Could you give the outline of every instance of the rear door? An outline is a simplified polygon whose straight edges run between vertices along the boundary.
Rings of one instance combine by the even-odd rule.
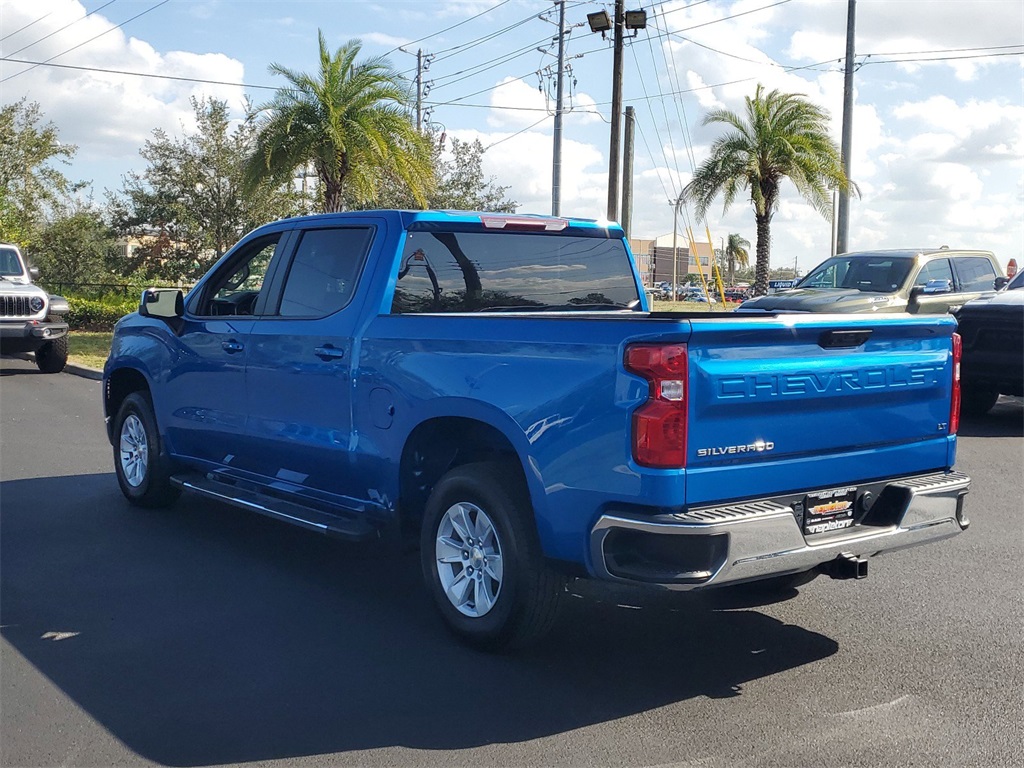
[[[835,486],[941,469],[951,465],[955,439],[949,436],[952,375],[950,352],[955,320],[946,316],[811,316],[743,319],[691,319],[686,494],[689,505]]]
[[[957,293],[955,295],[955,301],[950,302],[952,312],[958,309],[966,302],[995,290],[996,271],[989,259],[981,256],[955,256],[952,260],[956,276]]]

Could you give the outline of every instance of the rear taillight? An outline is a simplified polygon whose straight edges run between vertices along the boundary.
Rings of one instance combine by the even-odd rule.
[[[960,419],[961,397],[961,375],[962,341],[960,334],[953,332],[952,337],[952,392],[949,425],[949,434],[953,435],[957,433]]]
[[[640,344],[627,347],[625,355],[625,369],[644,378],[649,382],[648,400],[634,412],[632,423],[633,456],[637,463],[644,466],[660,468],[680,468],[685,466],[687,426],[687,348],[685,344],[660,345]]]

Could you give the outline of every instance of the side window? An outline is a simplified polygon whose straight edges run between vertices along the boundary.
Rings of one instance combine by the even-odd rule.
[[[253,314],[260,293],[263,289],[265,278],[281,237],[281,232],[254,242],[213,277],[196,312],[199,316],[244,316]]]
[[[838,284],[837,276],[838,264],[833,264],[816,274],[801,287],[833,288]]]
[[[930,280],[949,280],[952,287],[953,283],[953,277],[951,267],[948,259],[939,259],[927,263],[921,270],[914,283],[915,286],[926,286]]]
[[[280,304],[279,315],[287,317],[325,317],[343,308],[352,298],[357,277],[372,240],[373,230],[368,227],[307,230],[303,233],[287,276]]]
[[[988,259],[979,257],[961,257],[955,259],[956,270],[960,281],[960,290],[964,292],[987,291],[994,290],[995,271]]]

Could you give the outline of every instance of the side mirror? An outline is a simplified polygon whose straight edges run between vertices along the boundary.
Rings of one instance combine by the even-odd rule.
[[[918,285],[914,286],[911,291],[911,299],[915,299],[923,295],[930,295],[943,294],[952,292],[952,282],[947,279],[930,279],[924,286]]]
[[[1009,278],[1001,276],[995,277],[994,286],[995,290],[1002,290],[1009,282]]]
[[[39,280],[40,276],[40,272],[37,266],[30,266],[28,269],[28,273],[30,277],[33,281]]]
[[[170,289],[150,288],[143,291],[138,312],[142,316],[168,320],[182,317],[184,313],[183,292],[179,289]]]

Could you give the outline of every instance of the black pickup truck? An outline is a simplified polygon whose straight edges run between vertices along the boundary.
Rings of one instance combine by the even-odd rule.
[[[962,339],[962,412],[966,415],[981,415],[988,412],[995,404],[1000,394],[1024,396],[1024,272],[1019,272],[1004,290],[967,302],[955,314],[959,324],[958,331]]]

